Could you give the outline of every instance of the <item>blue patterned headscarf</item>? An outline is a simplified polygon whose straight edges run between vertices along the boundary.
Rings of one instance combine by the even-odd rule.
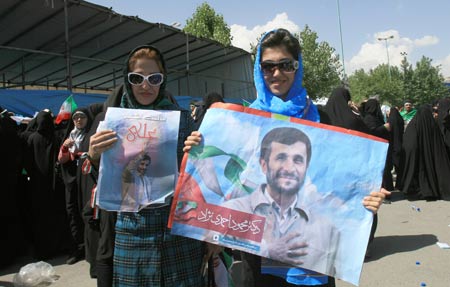
[[[289,91],[285,101],[272,93],[265,84],[263,73],[260,68],[261,54],[261,44],[262,42],[268,34],[276,30],[265,33],[258,44],[254,67],[254,81],[257,92],[257,99],[249,106],[252,108],[284,115],[303,119],[318,122],[320,121],[320,117],[317,108],[307,96],[307,90],[302,86],[303,72],[303,67],[301,54],[298,55],[299,67],[295,75],[294,81]]]

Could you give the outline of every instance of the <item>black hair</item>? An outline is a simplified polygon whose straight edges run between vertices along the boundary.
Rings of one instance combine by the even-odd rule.
[[[223,98],[219,93],[215,92],[210,92],[204,99],[204,104],[205,110],[209,108],[214,103],[218,102],[222,102],[223,104],[224,100]]]
[[[284,46],[288,52],[292,55],[295,60],[299,60],[298,56],[301,52],[300,44],[297,38],[292,35],[288,30],[280,28],[280,29],[275,30],[267,33],[264,38],[261,42],[260,46],[261,52],[261,56],[266,48],[271,48],[280,46]]]
[[[140,161],[143,162],[141,161],[148,160],[149,162],[150,163],[151,163],[151,159],[150,155],[146,154],[144,154],[141,159]]]
[[[273,129],[266,134],[263,139],[261,143],[260,155],[260,159],[263,159],[267,162],[271,152],[271,146],[272,142],[275,142],[287,145],[291,145],[297,142],[301,142],[306,145],[307,153],[307,165],[309,165],[310,160],[312,151],[311,148],[311,144],[310,140],[306,134],[300,130],[295,128],[287,127],[279,127]]]

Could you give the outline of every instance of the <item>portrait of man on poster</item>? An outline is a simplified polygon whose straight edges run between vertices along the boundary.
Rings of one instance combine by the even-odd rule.
[[[151,163],[151,158],[149,154],[145,153],[140,153],[139,155],[131,160],[125,168],[122,174],[122,196],[121,211],[135,211],[138,206],[150,202],[150,199],[152,187],[152,179],[148,173],[148,170]]]
[[[326,217],[324,217],[303,205],[305,201],[301,199],[307,171],[312,155],[311,142],[307,135],[299,129],[288,127],[278,127],[269,131],[264,137],[261,142],[259,163],[262,171],[266,178],[266,183],[260,185],[251,194],[224,202],[222,206],[228,208],[265,217],[265,223],[261,255],[273,259],[263,264],[283,266],[278,260],[292,265],[301,266],[306,263],[309,269],[320,270],[328,274],[334,274],[334,260],[339,242],[339,233]]]

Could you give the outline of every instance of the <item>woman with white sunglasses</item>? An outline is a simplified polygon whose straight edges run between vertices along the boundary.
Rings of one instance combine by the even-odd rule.
[[[202,242],[183,237],[171,235],[167,225],[170,209],[170,203],[150,205],[138,212],[124,212],[114,213],[102,210],[100,216],[100,230],[101,236],[97,256],[97,264],[98,286],[191,286],[195,287],[202,286],[201,267],[204,247]],[[105,107],[118,107],[136,109],[167,110],[179,110],[179,108],[170,102],[165,95],[165,88],[167,71],[163,57],[159,50],[151,46],[141,46],[131,52],[124,70],[124,84],[111,95],[105,103]],[[97,132],[91,136],[89,150],[87,157],[92,165],[98,168],[101,154],[113,146],[117,141],[116,133],[111,130]],[[193,124],[189,112],[185,110],[180,115],[179,137],[177,151],[179,166],[183,155],[183,143],[186,137],[192,132]],[[99,118],[94,123],[94,131],[98,122]]]

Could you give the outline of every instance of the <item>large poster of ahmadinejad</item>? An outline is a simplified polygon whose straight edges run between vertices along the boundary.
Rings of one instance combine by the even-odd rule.
[[[357,285],[359,280],[372,222],[372,213],[362,205],[363,198],[371,192],[380,190],[388,143],[384,140],[358,132],[278,115],[230,104],[216,104],[207,112],[200,128],[202,142],[185,155],[176,189],[171,215],[172,233],[263,256],[262,271],[269,269],[288,269],[294,266],[304,269],[305,275],[318,273],[330,275]]]
[[[111,129],[117,133],[118,141],[113,147],[102,154],[99,172],[99,178],[96,196],[97,205],[106,210],[136,212],[149,205],[156,204],[168,203],[174,191],[176,181],[178,174],[177,160],[176,156],[180,111],[161,111],[114,108],[108,108],[103,122],[99,125],[99,129]]]

